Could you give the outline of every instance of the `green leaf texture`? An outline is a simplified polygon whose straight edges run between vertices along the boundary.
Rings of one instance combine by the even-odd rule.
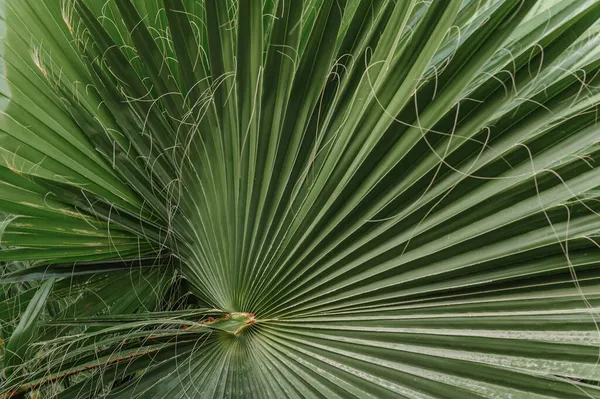
[[[20,397],[67,398],[600,398],[600,127],[600,0],[0,0],[0,366],[0,398]]]

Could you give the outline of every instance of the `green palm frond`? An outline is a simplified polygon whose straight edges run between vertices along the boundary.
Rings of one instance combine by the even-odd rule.
[[[0,397],[105,398],[581,398],[600,397],[600,190],[598,106],[600,99],[600,0],[1,0],[0,157]]]

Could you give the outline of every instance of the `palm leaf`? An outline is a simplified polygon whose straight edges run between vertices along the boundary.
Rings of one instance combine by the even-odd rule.
[[[0,136],[0,305],[2,373],[0,388],[2,398],[28,394],[59,398],[317,397],[490,398],[586,398],[600,396],[598,309],[600,305],[599,190],[598,105],[600,101],[599,2],[595,0],[450,0],[446,1],[336,0],[158,0],[2,0],[2,62]]]

